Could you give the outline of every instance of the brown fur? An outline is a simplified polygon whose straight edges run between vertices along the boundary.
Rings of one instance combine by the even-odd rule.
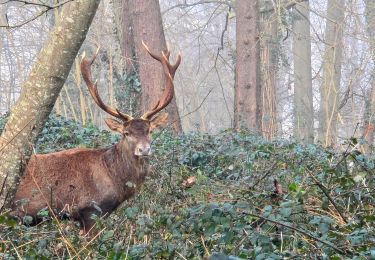
[[[82,230],[87,233],[95,223],[91,217],[93,213],[99,216],[108,215],[124,201],[132,196],[139,190],[147,175],[148,161],[146,156],[136,156],[136,149],[142,149],[150,146],[150,131],[167,121],[166,116],[162,115],[152,120],[134,119],[125,123],[121,123],[113,119],[107,119],[106,122],[111,129],[121,133],[124,137],[120,142],[108,148],[100,149],[83,149],[79,148],[48,154],[33,155],[28,164],[23,178],[16,193],[13,214],[22,217],[26,215],[32,216],[36,223],[39,219],[37,213],[44,208],[50,208],[59,214],[68,213],[75,220],[80,221]]]

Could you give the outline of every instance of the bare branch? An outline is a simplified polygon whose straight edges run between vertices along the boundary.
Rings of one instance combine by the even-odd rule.
[[[43,4],[45,3],[31,1],[21,0],[7,0],[0,3],[1,4],[6,4],[14,2],[20,3],[24,5],[36,6],[44,9],[34,16],[19,23],[12,25],[9,24],[7,19],[7,24],[0,24],[0,28],[12,29],[21,27],[28,23],[29,23],[37,19],[48,12],[48,11],[59,8],[68,3],[73,1],[75,0],[66,0],[57,4],[53,5]]]
[[[306,0],[293,0],[291,1],[286,1],[282,2],[280,8],[285,9],[289,9],[302,2],[308,1]],[[267,5],[264,6],[260,8],[260,13],[263,13],[274,12],[276,8],[275,6],[270,7]]]
[[[298,228],[293,226],[288,223],[274,220],[267,218],[257,214],[251,213],[245,213],[247,214],[254,217],[265,220],[266,221],[274,224],[279,225],[284,227],[295,231],[312,239],[315,241],[319,242],[331,248],[337,252],[338,253],[344,255],[353,255],[353,254],[349,249],[343,250],[339,248],[330,242],[326,240],[317,237],[311,234],[309,231]]]
[[[231,1],[210,0],[209,0],[203,0],[193,3],[186,3],[186,2],[181,4],[177,4],[168,8],[162,12],[162,16],[163,15],[168,12],[174,9],[179,8],[185,8],[192,7],[204,4],[209,4],[213,3],[218,4],[224,4],[230,7],[231,8],[233,8],[233,5]]]

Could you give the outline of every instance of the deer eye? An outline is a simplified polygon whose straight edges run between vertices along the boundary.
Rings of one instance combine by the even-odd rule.
[[[129,136],[129,132],[128,131],[124,131],[123,134],[125,136]]]

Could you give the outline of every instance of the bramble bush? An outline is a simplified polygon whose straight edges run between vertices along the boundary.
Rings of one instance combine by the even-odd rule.
[[[93,239],[80,236],[77,223],[59,220],[45,221],[33,228],[7,221],[6,216],[1,216],[0,257],[7,258],[47,259],[54,258],[139,259],[282,259],[286,258],[305,259],[375,259],[375,191],[374,158],[362,155],[357,149],[357,140],[353,138],[347,142],[343,153],[313,145],[303,145],[292,141],[278,140],[270,142],[246,132],[235,133],[229,130],[215,135],[191,133],[176,137],[165,131],[154,135],[151,171],[140,194],[125,203],[106,219],[96,218],[98,227],[102,230],[100,236]],[[78,146],[98,147],[111,144],[117,138],[92,126],[86,127],[53,115],[38,140],[38,152],[48,152]]]

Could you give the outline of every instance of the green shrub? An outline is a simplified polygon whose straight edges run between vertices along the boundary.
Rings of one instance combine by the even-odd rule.
[[[314,145],[305,145],[283,140],[267,141],[246,132],[237,133],[225,131],[215,135],[192,133],[176,137],[167,132],[155,134],[153,144],[154,153],[151,159],[151,171],[140,194],[128,201],[107,219],[97,219],[98,225],[104,229],[100,237],[90,241],[79,236],[77,224],[70,222],[47,221],[36,227],[27,227],[6,222],[6,218],[1,219],[1,238],[4,242],[0,247],[3,257],[44,258],[85,257],[101,259],[172,259],[176,258],[199,259],[212,255],[212,260],[222,256],[228,259],[282,259],[286,258],[307,259],[369,259],[375,257],[375,196],[374,159],[363,155],[355,149],[354,140],[348,141],[346,152],[340,153]],[[74,145],[95,146],[111,143],[113,139],[108,133],[77,127],[74,122],[49,124],[39,146],[40,151],[64,149]],[[66,129],[75,129],[84,137],[65,136]],[[187,185],[186,180],[190,177],[195,178],[195,183]],[[96,134],[100,137],[100,143],[92,142]],[[281,185],[283,192],[279,193]]]
[[[107,131],[101,131],[98,127],[91,123],[85,126],[83,126],[78,122],[64,118],[53,113],[52,112],[44,128],[38,137],[36,148],[36,153],[47,153],[77,147],[87,147],[94,148],[107,145],[118,140],[118,136],[113,136]],[[0,135],[8,118],[8,113],[0,118]]]

